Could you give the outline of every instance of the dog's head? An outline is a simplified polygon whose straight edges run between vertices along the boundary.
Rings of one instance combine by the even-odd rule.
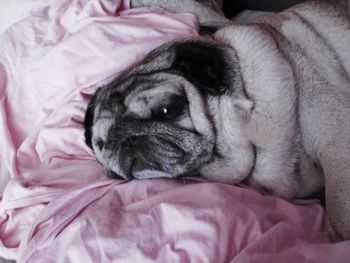
[[[86,142],[94,151],[98,159],[110,173],[125,178],[175,177],[193,172],[212,158],[215,142],[215,131],[207,107],[207,97],[220,95],[228,89],[232,82],[228,57],[226,48],[210,41],[194,40],[186,40],[165,45],[151,52],[141,64],[126,72],[106,86],[97,91],[88,107],[85,118],[85,134]]]

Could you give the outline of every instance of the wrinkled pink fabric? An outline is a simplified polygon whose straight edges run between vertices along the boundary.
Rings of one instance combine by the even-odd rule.
[[[265,196],[249,188],[212,183],[202,180],[188,179],[179,181],[162,179],[125,182],[107,179],[104,170],[96,161],[92,152],[84,143],[82,124],[85,110],[91,94],[114,76],[142,59],[149,51],[165,42],[178,37],[197,36],[198,28],[196,18],[190,14],[172,14],[158,8],[129,9],[128,0],[58,0],[49,4],[35,6],[30,13],[0,36],[0,115],[1,157],[0,192],[2,197],[0,207],[0,256],[18,259],[18,262],[248,262],[346,262],[350,256],[350,242],[331,243],[335,237],[325,218],[323,207],[314,202],[291,203],[274,197]]]

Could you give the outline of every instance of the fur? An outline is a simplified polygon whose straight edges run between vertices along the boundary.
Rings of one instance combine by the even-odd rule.
[[[199,171],[203,176],[215,181],[230,183],[244,182],[278,196],[289,199],[306,197],[325,188],[327,213],[334,227],[343,238],[350,238],[350,47],[350,21],[345,9],[339,6],[320,2],[308,2],[294,7],[278,14],[268,14],[247,25],[234,25],[222,28],[214,34],[212,39],[186,39],[167,44],[155,50],[139,65],[121,75],[107,86],[97,92],[87,112],[86,119],[87,143],[92,146],[98,159],[107,169],[124,178],[175,177]]]

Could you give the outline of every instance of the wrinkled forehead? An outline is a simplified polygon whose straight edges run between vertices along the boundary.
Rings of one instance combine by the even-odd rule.
[[[145,75],[139,74],[133,75],[121,82],[117,83],[112,83],[101,90],[97,98],[97,104],[95,110],[95,118],[103,118],[112,117],[117,118],[128,112],[140,111],[140,107],[145,107],[143,108],[151,107],[159,102],[165,101],[175,95],[180,96],[184,95],[183,87],[187,84],[185,79],[174,74],[166,73],[158,73]]]

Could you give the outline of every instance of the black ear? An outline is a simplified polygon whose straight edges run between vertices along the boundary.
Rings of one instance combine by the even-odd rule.
[[[93,97],[88,105],[86,112],[85,111],[84,126],[85,130],[84,135],[86,144],[92,149],[92,128],[94,120],[94,116],[96,103],[97,94],[98,90],[97,90]]]
[[[171,67],[173,69],[181,71],[184,76],[201,90],[207,92],[212,95],[219,95],[225,92],[232,84],[232,77],[233,71],[229,62],[228,52],[221,46],[213,42],[197,40],[188,40],[190,41],[179,42],[174,44],[175,54],[175,58]]]

